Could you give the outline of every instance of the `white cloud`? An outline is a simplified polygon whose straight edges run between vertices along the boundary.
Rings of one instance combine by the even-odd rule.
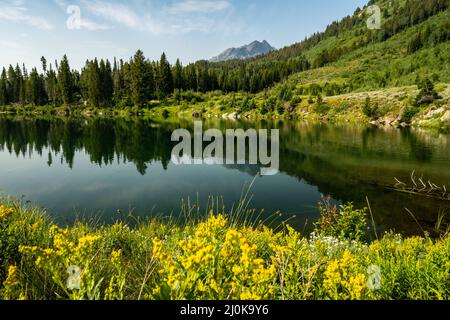
[[[124,26],[133,29],[157,35],[169,35],[184,34],[192,32],[200,32],[207,33],[215,31],[221,31],[228,32],[230,28],[226,26],[230,20],[224,25],[223,21],[218,21],[207,14],[222,11],[232,8],[229,0],[219,0],[215,1],[211,0],[185,0],[175,3],[170,6],[156,7],[152,7],[150,3],[146,5],[135,8],[128,5],[100,0],[80,0],[83,9],[87,10],[89,14]],[[54,0],[60,2],[65,0]]]
[[[28,14],[28,10],[25,5],[25,1],[21,0],[14,0],[10,1],[0,1],[0,20],[18,23],[22,23],[41,29],[46,30],[50,30],[54,27],[44,18]]]
[[[96,23],[87,19],[81,19],[80,22],[80,29],[83,29],[91,31],[103,30],[107,30],[111,29],[111,27],[106,25]]]
[[[213,12],[222,11],[230,7],[230,3],[226,0],[207,1],[197,0],[186,0],[188,1],[183,1],[176,3],[169,7],[168,11],[172,14],[189,13],[209,13]]]
[[[69,5],[63,0],[54,0],[55,3],[62,8],[65,8]]]
[[[163,21],[152,18],[145,19],[144,30],[157,35],[170,34],[168,35],[184,34],[192,32],[207,32],[211,31],[214,25],[214,21],[211,19],[182,19],[172,20],[164,19]]]
[[[16,42],[3,40],[0,40],[0,48],[11,49],[21,49],[23,48],[22,45]]]
[[[135,28],[139,28],[141,24],[139,16],[132,10],[128,6],[119,4],[110,3],[102,1],[83,1],[84,4],[89,11],[93,14],[102,18],[122,24],[128,27]]]

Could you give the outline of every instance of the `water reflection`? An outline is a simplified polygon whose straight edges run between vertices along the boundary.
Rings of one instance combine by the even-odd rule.
[[[0,188],[5,194],[21,195],[48,208],[52,213],[72,217],[74,209],[87,214],[102,212],[107,220],[119,209],[125,211],[131,208],[144,215],[177,212],[182,198],[199,199],[200,203],[207,203],[209,195],[223,196],[228,206],[238,199],[243,185],[251,180],[259,170],[258,166],[174,166],[170,163],[172,147],[176,144],[170,141],[173,130],[180,128],[193,129],[193,121],[183,121],[158,123],[153,121],[133,118],[117,119],[14,118],[5,116],[0,118]],[[253,206],[258,209],[265,209],[268,214],[280,210],[297,216],[293,224],[302,229],[306,221],[310,222],[317,218],[317,204],[321,194],[331,195],[336,201],[353,201],[358,206],[366,206],[366,195],[370,200],[379,229],[393,228],[408,234],[417,233],[419,229],[405,209],[413,211],[421,224],[432,227],[440,208],[449,209],[448,204],[423,197],[415,197],[391,191],[384,187],[393,184],[395,177],[406,181],[413,170],[438,184],[450,185],[450,136],[412,130],[380,129],[365,127],[263,121],[255,123],[223,121],[206,121],[204,127],[225,129],[252,128],[278,128],[280,132],[280,174],[274,177],[258,178],[255,184]]]

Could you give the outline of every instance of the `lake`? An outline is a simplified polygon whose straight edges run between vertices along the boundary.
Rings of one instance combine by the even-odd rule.
[[[421,226],[430,229],[434,226],[439,213],[450,209],[449,202],[403,193],[390,189],[395,183],[395,178],[409,183],[412,171],[436,184],[450,186],[450,135],[410,129],[379,128],[350,125],[315,124],[289,121],[263,121],[254,123],[242,121],[206,120],[203,127],[224,129],[233,128],[276,128],[280,130],[280,173],[273,176],[256,176],[260,169],[257,165],[201,165],[177,166],[171,163],[171,152],[175,143],[171,142],[171,133],[178,128],[193,130],[193,120],[183,120],[159,122],[135,118],[117,119],[71,119],[52,117],[45,118],[0,116],[0,192],[5,195],[11,195],[45,208],[61,224],[70,223],[77,217],[95,217],[106,223],[114,221],[130,211],[137,217],[178,215],[183,203],[198,204],[204,211],[213,196],[229,209],[237,203],[243,191],[255,179],[251,191],[251,207],[258,212],[264,208],[261,218],[280,222],[286,220],[300,230],[310,230],[318,215],[318,205],[322,195],[330,195],[335,203],[353,202],[356,207],[366,207],[369,199],[377,228],[380,232],[391,229],[406,235],[421,234],[419,226],[406,209],[412,212]],[[280,211],[283,216],[273,215]]]

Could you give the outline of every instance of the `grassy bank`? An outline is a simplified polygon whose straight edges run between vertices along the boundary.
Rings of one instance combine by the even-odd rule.
[[[366,210],[357,210],[348,205],[338,210],[328,207],[322,208],[323,216],[317,225],[315,234],[305,237],[286,225],[280,233],[263,226],[241,223],[226,214],[213,215],[181,226],[159,219],[151,219],[131,227],[122,222],[106,226],[97,226],[81,222],[65,229],[55,226],[42,210],[22,207],[19,203],[5,200],[0,207],[0,261],[1,299],[390,299],[450,299],[450,238],[448,234],[437,240],[417,237],[404,239],[400,235],[388,234],[373,242],[366,242]]]

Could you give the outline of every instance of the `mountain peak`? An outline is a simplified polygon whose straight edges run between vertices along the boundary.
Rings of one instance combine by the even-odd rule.
[[[277,50],[269,44],[265,39],[261,42],[256,40],[251,43],[237,48],[231,48],[226,50],[219,55],[211,59],[212,62],[217,62],[230,60],[235,59],[247,59],[266,54],[272,51]]]

